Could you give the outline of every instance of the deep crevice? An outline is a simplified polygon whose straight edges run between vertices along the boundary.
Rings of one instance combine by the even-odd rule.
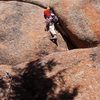
[[[60,32],[63,38],[66,43],[66,45],[67,45],[69,50],[74,49],[81,48],[85,48],[96,47],[98,43],[99,42],[94,42],[89,40],[85,41],[87,40],[82,40],[80,39],[71,32],[68,28],[67,28],[63,26],[67,26],[67,24],[63,21],[62,20],[59,16],[60,15],[57,15],[53,9],[53,8],[50,9],[58,16],[60,24],[58,25],[56,25],[56,30]],[[40,7],[44,9],[46,9],[46,7],[42,5],[31,1],[17,0],[0,0],[3,1],[15,1],[22,2],[26,3],[33,4]],[[78,42],[78,47],[77,45]]]
[[[65,36],[65,33],[61,25],[60,23],[60,25],[56,25],[56,30],[60,33],[66,44],[69,50],[74,49],[78,48],[77,47],[72,41],[68,35],[66,34]]]
[[[70,31],[67,27],[68,25],[60,18],[58,14],[56,14],[53,8],[50,9],[58,16],[59,22],[61,24],[57,25],[56,24],[56,29],[60,32],[67,45],[69,50],[73,49],[84,48],[96,47],[98,45],[96,44],[100,44],[98,42],[94,42],[90,40],[85,41],[87,40],[82,40],[80,39]],[[78,44],[77,45],[77,43],[78,43]]]
[[[78,48],[72,41],[69,36],[68,33],[68,32],[71,33],[67,28],[67,32],[65,28],[64,30],[63,23],[63,22],[55,12],[51,7],[51,9],[57,16],[59,20],[59,24],[56,24],[56,29],[61,35],[65,42],[68,47],[69,50]]]

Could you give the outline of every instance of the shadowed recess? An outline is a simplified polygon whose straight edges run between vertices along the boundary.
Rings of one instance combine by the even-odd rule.
[[[6,88],[8,87],[6,83],[3,79],[0,79],[0,88],[4,89],[8,89]]]
[[[78,94],[78,87],[76,87],[74,88],[72,93],[69,92],[69,88],[68,88],[64,91],[60,91],[59,95],[58,93],[58,98],[61,100],[74,100],[74,96],[75,98]]]
[[[78,92],[77,90],[78,90],[77,88],[73,89],[73,92],[71,93],[69,92],[69,88],[66,89],[66,91],[60,91],[57,95],[56,93],[57,97],[50,96],[50,95],[54,95],[54,91],[57,87],[57,83],[56,85],[53,79],[54,78],[48,78],[46,75],[46,70],[51,70],[50,68],[46,69],[47,67],[51,67],[56,65],[57,64],[52,58],[52,60],[47,62],[44,66],[41,64],[41,60],[39,59],[35,60],[37,61],[32,61],[27,64],[25,68],[21,71],[17,75],[13,76],[12,86],[12,90],[10,94],[9,92],[9,99],[14,100],[59,100],[57,99],[61,100],[65,100],[64,98],[66,98],[66,100],[70,100],[74,100],[74,97],[77,96]],[[13,71],[17,71],[17,72],[19,71],[15,70]]]
[[[47,96],[47,93],[50,91],[52,91],[52,87],[54,87],[57,85],[55,84],[54,84],[51,78],[47,78],[45,74],[45,71],[44,66],[42,66],[39,59],[35,61],[33,61],[28,63],[25,69],[23,69],[23,73],[24,74],[20,75],[22,73],[20,73],[16,76],[13,77],[13,93],[11,93],[12,95],[10,97],[10,99],[16,100],[14,99],[23,100],[46,100]]]

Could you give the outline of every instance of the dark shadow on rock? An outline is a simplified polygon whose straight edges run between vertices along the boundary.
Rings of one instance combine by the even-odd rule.
[[[64,91],[60,91],[59,94],[58,93],[56,98],[51,98],[48,100],[74,100],[74,99],[78,94],[78,87],[76,87],[74,88],[72,93],[68,92],[70,91],[69,88],[69,87]]]
[[[61,91],[58,95],[59,100],[74,100],[74,99],[78,94],[78,87],[77,87],[75,88],[74,88],[72,93],[69,92],[69,88],[64,91]]]
[[[76,87],[71,94],[69,91],[69,87],[66,91],[60,91],[59,94],[54,94],[54,90],[57,88],[57,84],[54,83],[53,78],[52,76],[52,78],[48,78],[46,75],[46,71],[49,70],[47,71],[52,71],[52,68],[58,64],[58,63],[53,60],[55,59],[53,59],[49,61],[43,65],[42,63],[41,65],[41,60],[37,59],[39,60],[29,62],[26,66],[22,71],[22,72],[20,71],[18,75],[13,76],[12,85],[12,90],[9,94],[9,99],[7,100],[74,100],[74,97],[77,96],[78,92]],[[57,98],[52,96],[53,95],[57,95]],[[16,71],[18,72],[18,70],[13,70]]]
[[[61,21],[58,22],[60,23],[56,25],[56,29],[61,35],[67,46],[69,50],[74,49],[76,49],[77,48],[70,38],[66,33],[64,29],[62,28]]]
[[[7,92],[8,90],[9,85],[8,84],[8,79],[5,78],[5,80],[1,75],[2,78],[0,80],[0,100],[9,100],[5,98],[8,98],[9,93]]]
[[[3,89],[7,89],[7,87],[8,87],[6,83],[3,79],[2,77],[0,80],[0,88]]]
[[[29,90],[31,95],[32,95],[34,99],[39,100],[46,100],[48,91],[50,91],[53,86],[55,86],[55,85],[52,80],[52,79],[46,77],[45,72],[44,66],[41,65],[40,60],[38,60],[34,62],[35,61],[33,61],[29,63],[27,69],[26,67],[25,71],[23,75],[23,79],[27,82],[24,83],[24,87],[25,86],[27,90]]]
[[[53,67],[57,65],[57,64],[61,64],[56,62],[55,63],[54,59],[52,59],[48,61],[45,65],[45,67],[49,70],[47,71],[52,71]]]
[[[21,75],[21,73],[16,76],[13,77],[13,81],[12,86],[13,92],[9,94],[11,94],[10,99],[17,100],[45,100],[47,99],[47,95],[49,91],[51,92],[53,87],[56,87],[56,85],[54,84],[52,79],[51,78],[47,78],[45,74],[45,67],[49,66],[49,62],[46,66],[42,66],[39,59],[38,60],[30,62],[31,63],[28,63],[25,69],[24,68]],[[56,63],[52,63],[52,65],[54,64]]]
[[[56,44],[56,46],[58,46],[57,39],[50,39],[52,42]]]

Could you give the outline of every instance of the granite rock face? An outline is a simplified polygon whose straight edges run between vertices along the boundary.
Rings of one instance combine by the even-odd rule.
[[[51,86],[51,91],[49,91],[48,96],[48,100],[98,100],[100,97],[100,48],[96,48],[92,49],[76,50],[74,50],[66,52],[59,53],[54,53],[43,58],[40,62],[41,66],[45,66],[42,68],[44,68],[47,78],[48,78],[52,79],[53,83],[52,82],[53,86]]]
[[[99,44],[100,40],[99,31],[99,23],[100,19],[99,14],[100,8],[99,4],[100,0],[1,0],[0,3],[0,100],[59,100],[100,100],[100,49]],[[45,20],[43,15],[44,9],[49,4],[54,10],[59,17],[61,25],[59,25],[57,33],[58,38],[56,42],[50,40],[51,35],[50,35],[49,31],[45,31]],[[69,35],[72,42],[74,44],[78,47],[86,47],[99,46],[94,48],[93,48],[68,50],[69,46],[68,45],[73,46],[65,40],[71,42],[67,36],[67,40],[64,35]],[[60,33],[62,29],[64,34],[61,36]]]
[[[91,47],[95,46],[100,45],[100,28],[99,30],[100,24],[100,1],[98,0],[51,0],[51,4],[50,5],[54,10],[62,21],[62,26],[64,27],[65,33],[66,34],[68,34],[72,40],[74,44],[78,46],[79,47]]]
[[[45,31],[45,20],[43,14],[44,9],[34,5],[26,3],[14,1],[2,2],[0,0],[0,64],[16,65],[16,64],[32,59],[36,59],[36,58],[44,55],[48,55],[49,53],[57,51],[57,49],[60,50],[60,47],[65,49],[65,50],[67,49],[67,45],[66,44],[58,32],[58,42],[59,46],[58,46],[50,40],[51,35],[50,34],[50,33]]]
[[[39,6],[43,7],[47,8],[45,7],[49,7],[50,1],[51,0],[19,0],[21,1],[31,3],[35,4]]]
[[[15,1],[28,3],[32,4],[45,8],[49,7],[50,1],[51,0],[0,0],[3,1]]]
[[[13,84],[13,85],[16,88],[17,86],[19,91],[16,91],[16,89],[14,89],[11,96],[12,99],[18,98],[18,93],[22,98],[22,94],[19,92],[21,91],[25,92],[29,94],[28,96],[33,98],[29,99],[31,100],[35,99],[44,100],[98,100],[100,97],[100,48],[98,47],[96,47],[96,48],[80,50],[73,50],[65,52],[59,52],[53,53],[40,59],[38,59],[34,61],[27,62],[14,66],[12,70],[13,72],[18,73],[13,77],[15,78],[14,82],[17,84],[19,84],[19,86]],[[23,86],[24,88],[24,89],[22,88]],[[25,98],[24,96],[23,99]],[[23,82],[24,80],[24,84]]]

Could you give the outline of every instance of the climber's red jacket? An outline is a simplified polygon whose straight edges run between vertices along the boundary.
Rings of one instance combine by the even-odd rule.
[[[44,14],[46,17],[47,18],[48,18],[52,15],[51,14],[50,10],[46,10],[45,9]]]

